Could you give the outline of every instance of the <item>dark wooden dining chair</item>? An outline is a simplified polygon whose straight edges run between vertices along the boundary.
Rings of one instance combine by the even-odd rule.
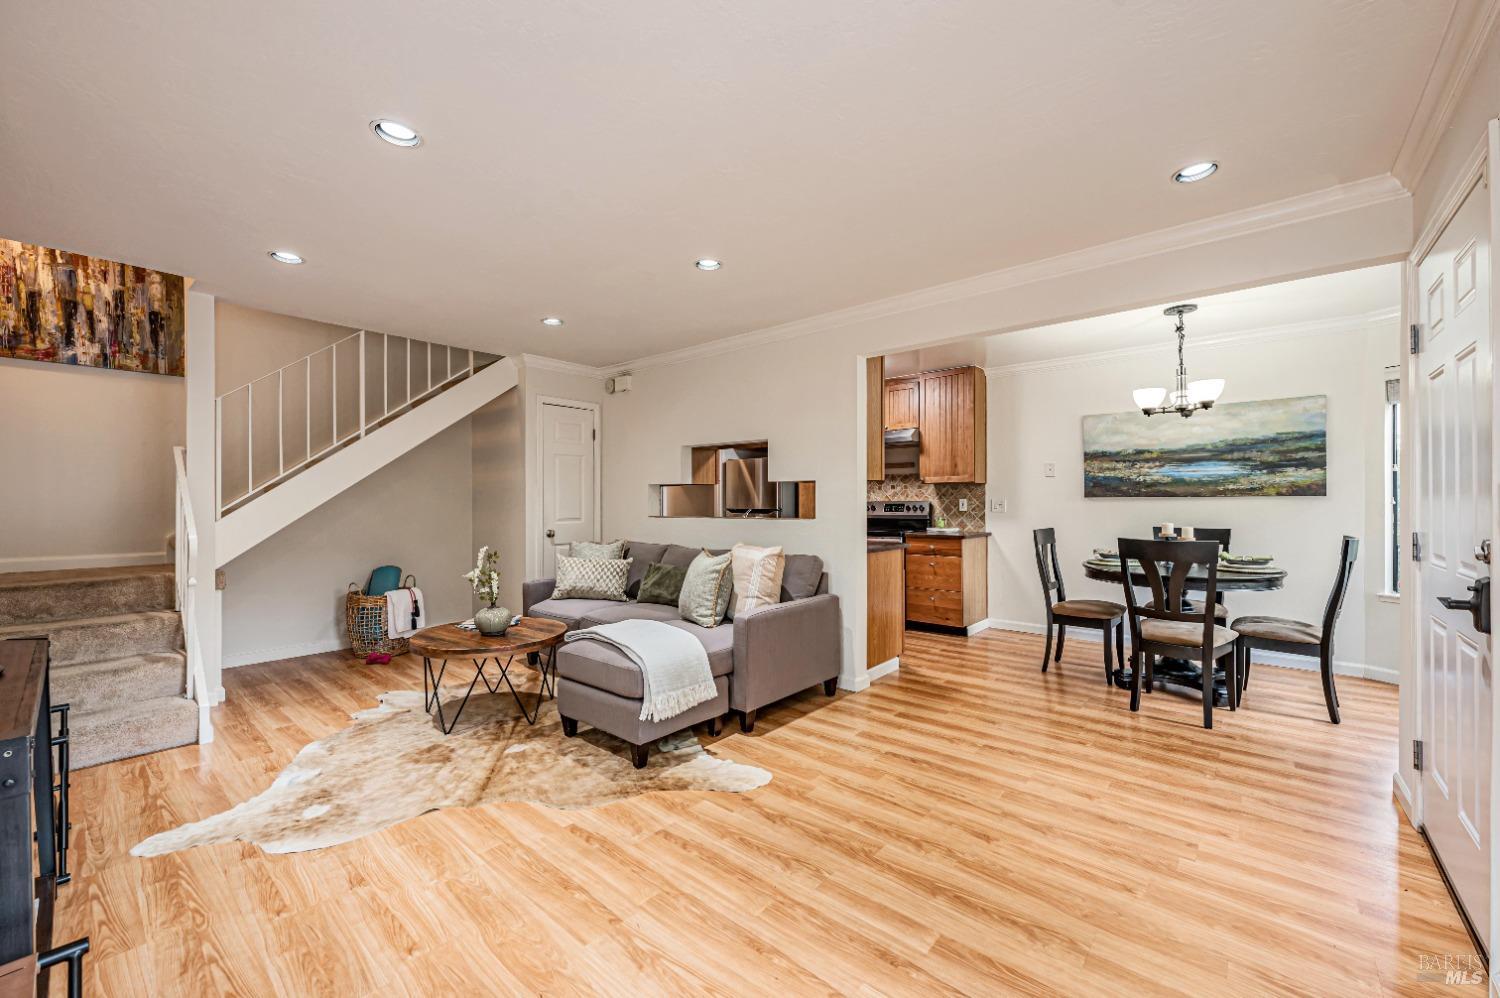
[[[1154,680],[1154,663],[1157,655],[1200,662],[1203,672],[1203,727],[1212,728],[1215,667],[1224,667],[1230,710],[1237,709],[1236,633],[1217,622],[1212,611],[1216,602],[1219,543],[1212,541],[1170,541],[1121,538],[1118,543],[1132,643],[1132,679],[1130,709],[1138,712],[1143,683],[1149,691]],[[1191,611],[1181,609],[1189,572],[1201,566],[1207,578],[1203,603]],[[1131,563],[1139,565],[1152,597],[1150,605],[1138,605],[1132,578]]]
[[[1247,686],[1252,652],[1257,649],[1319,658],[1325,700],[1330,721],[1337,725],[1341,720],[1333,672],[1333,641],[1336,624],[1352,577],[1352,570],[1357,558],[1359,541],[1347,535],[1342,538],[1339,561],[1333,585],[1324,608],[1321,625],[1272,616],[1242,616],[1233,622],[1232,627],[1240,636],[1237,662],[1241,694]]]
[[[1112,601],[1087,599],[1071,600],[1067,599],[1059,565],[1054,527],[1034,530],[1034,546],[1040,580],[1043,590],[1047,632],[1042,668],[1045,673],[1053,656],[1053,633],[1056,628],[1056,645],[1055,660],[1060,662],[1063,653],[1066,631],[1069,626],[1101,630],[1103,634],[1103,654],[1106,684],[1112,682],[1115,655],[1123,667],[1124,653],[1123,648],[1125,607]]]
[[[1220,544],[1223,551],[1228,552],[1230,547],[1232,528],[1220,528],[1201,527],[1194,528],[1195,540],[1204,541],[1214,541]],[[1227,623],[1228,615],[1227,608],[1221,593],[1215,607],[1216,620]],[[1153,539],[1161,539],[1161,527],[1157,525],[1152,528]],[[1185,606],[1189,609],[1193,609],[1195,605],[1190,599]]]

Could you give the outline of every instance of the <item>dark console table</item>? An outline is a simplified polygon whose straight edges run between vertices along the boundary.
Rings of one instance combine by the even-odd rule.
[[[52,937],[53,911],[56,888],[67,882],[68,792],[67,706],[50,704],[48,643],[45,638],[0,640],[0,998],[26,998],[47,993],[48,968],[59,963],[67,963],[69,996],[82,995],[82,959],[89,946],[87,937],[54,948]],[[53,735],[52,716],[58,715],[58,733]]]

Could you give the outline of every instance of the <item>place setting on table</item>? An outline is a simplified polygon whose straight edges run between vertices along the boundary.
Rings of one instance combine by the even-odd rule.
[[[1228,619],[1224,598],[1226,592],[1262,592],[1282,589],[1288,573],[1276,564],[1274,556],[1266,554],[1236,554],[1229,551],[1229,529],[1201,528],[1164,523],[1152,528],[1153,539],[1163,541],[1214,541],[1220,544],[1219,560],[1216,569],[1215,588],[1219,605],[1214,615],[1222,621]],[[1201,664],[1183,659],[1161,658],[1154,667],[1154,678],[1167,685],[1201,690],[1203,685]],[[1118,550],[1111,546],[1098,548],[1083,563],[1085,577],[1123,586],[1123,573]],[[1183,586],[1185,590],[1201,593],[1208,587],[1208,571],[1202,566],[1193,566],[1187,573]],[[1132,676],[1126,662],[1121,660],[1112,672],[1115,684],[1123,689],[1130,689]],[[1132,564],[1130,575],[1132,586],[1149,589],[1151,583],[1146,571],[1140,564]],[[1227,684],[1223,678],[1215,678],[1215,701],[1228,703]]]

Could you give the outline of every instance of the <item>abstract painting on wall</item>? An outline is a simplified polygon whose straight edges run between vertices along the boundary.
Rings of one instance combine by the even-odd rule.
[[[182,277],[60,250],[0,239],[0,357],[180,376],[185,374],[185,283]]]
[[[1133,497],[1323,496],[1327,494],[1327,396],[1302,397],[1216,405],[1187,419],[1174,416],[1147,416],[1138,411],[1083,417],[1084,493],[1091,498]]]

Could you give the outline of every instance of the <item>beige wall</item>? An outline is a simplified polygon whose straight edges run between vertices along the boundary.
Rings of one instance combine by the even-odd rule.
[[[0,509],[5,510],[5,525],[0,530],[0,571],[42,570],[100,565],[166,561],[166,537],[174,528],[174,479],[172,447],[184,443],[185,387],[181,378],[52,364],[0,359],[0,420],[7,428],[0,439]]]
[[[525,552],[526,467],[525,460],[525,423],[523,415],[523,391],[517,388],[485,406],[471,417],[473,429],[472,469],[472,549],[468,563],[473,564],[473,554],[482,546],[489,546],[499,553],[498,569],[503,582],[501,604],[519,613],[521,609],[521,584],[527,576]]]
[[[1368,474],[1382,452],[1384,366],[1399,344],[1399,323],[1395,318],[1373,325],[1351,323],[1344,331],[1266,341],[1201,345],[1194,349],[1194,370],[1228,378],[1225,403],[1311,395],[1328,396],[1328,496],[1321,497],[1178,499],[1091,499],[1083,497],[1082,416],[1127,409],[1133,386],[1158,383],[1171,358],[1153,351],[1096,362],[1057,366],[989,377],[989,496],[1007,501],[1007,513],[990,512],[990,615],[1004,626],[1040,629],[1043,619],[1031,531],[1049,525],[1058,530],[1059,555],[1069,598],[1122,599],[1119,586],[1084,579],[1080,563],[1097,547],[1114,547],[1118,537],[1149,536],[1150,525],[1163,522],[1233,529],[1235,552],[1272,555],[1289,574],[1284,590],[1227,595],[1231,615],[1269,614],[1319,622],[1334,575],[1342,534],[1361,538],[1360,562],[1337,629],[1336,659],[1347,669],[1394,681],[1398,649],[1388,641],[1369,641],[1371,626],[1384,635],[1399,622],[1399,609],[1377,599],[1383,550],[1379,511],[1384,496],[1379,477]],[[1043,464],[1055,464],[1055,477],[1044,477]]]
[[[460,575],[472,564],[471,534],[470,420],[464,420],[355,485],[226,566],[227,587],[223,593],[223,658],[226,667],[348,647],[344,626],[344,592],[351,581],[363,586],[372,568],[392,563],[413,574],[428,601],[427,616],[431,622],[460,619],[470,615],[469,588]]]
[[[947,342],[1393,259],[1405,253],[1411,243],[1410,200],[1398,197],[1349,208],[1317,212],[1293,221],[1275,210],[1236,231],[1207,226],[1201,239],[1142,240],[955,285],[892,303],[880,303],[722,346],[635,365],[633,392],[606,398],[605,535],[727,546],[739,540],[821,555],[843,604],[845,661],[841,685],[863,689],[865,582],[864,356],[933,346]],[[796,522],[651,519],[648,514],[648,484],[684,480],[686,445],[736,439],[769,439],[773,478],[817,481],[819,519]]]

